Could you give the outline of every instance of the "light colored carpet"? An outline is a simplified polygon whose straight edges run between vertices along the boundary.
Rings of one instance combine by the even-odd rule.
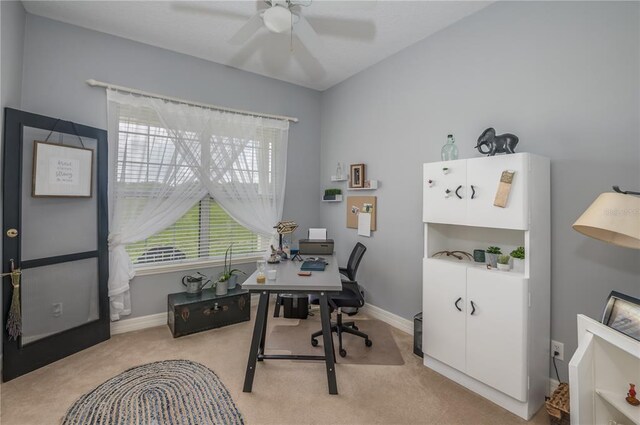
[[[230,392],[247,424],[485,424],[498,425],[527,423],[514,415],[423,366],[422,360],[412,353],[412,336],[394,329],[393,334],[406,364],[402,366],[356,365],[338,364],[336,368],[339,395],[328,395],[324,363],[304,363],[289,361],[267,361],[258,363],[252,393],[243,393],[242,388],[254,320],[173,340],[166,326],[114,336],[110,340],[71,356],[26,375],[1,385],[0,420],[1,425],[34,425],[57,424],[74,401],[106,380],[134,366],[167,359],[185,359],[198,362],[215,371]],[[530,424],[549,424],[547,413],[542,409]],[[269,318],[270,325],[289,324],[293,321]]]
[[[338,342],[337,337],[334,333],[334,339],[337,363],[344,364],[385,365],[404,365],[404,360],[392,334],[392,327],[381,321],[375,319],[359,320],[355,317],[346,317],[345,321],[351,321],[355,320],[359,330],[367,334],[373,343],[372,347],[366,347],[363,338],[343,333],[343,347],[347,352],[347,356],[343,358],[338,354]],[[318,314],[305,320],[300,320],[298,325],[294,326],[280,325],[274,327],[267,339],[266,349],[268,354],[271,350],[285,351],[291,353],[309,355],[325,355],[321,336],[318,340],[318,346],[312,346],[310,335],[321,328]]]

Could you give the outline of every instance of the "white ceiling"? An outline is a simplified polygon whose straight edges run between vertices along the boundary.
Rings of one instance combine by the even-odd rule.
[[[314,0],[309,7],[302,7],[302,12],[319,35],[324,48],[312,56],[295,38],[291,52],[289,34],[273,34],[262,28],[243,46],[230,45],[227,41],[258,9],[265,6],[263,2],[247,1],[23,1],[25,8],[30,13],[160,47],[317,90],[324,90],[416,42],[489,5],[492,1],[342,1]]]

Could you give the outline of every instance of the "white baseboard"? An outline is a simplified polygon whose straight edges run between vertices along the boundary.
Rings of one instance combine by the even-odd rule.
[[[414,330],[412,321],[399,316],[395,314],[389,312],[379,307],[369,304],[365,304],[362,310],[371,317],[382,321],[408,334],[413,335]]]
[[[167,312],[155,314],[128,319],[111,322],[111,335],[115,335],[133,331],[140,330],[163,325],[167,324]]]

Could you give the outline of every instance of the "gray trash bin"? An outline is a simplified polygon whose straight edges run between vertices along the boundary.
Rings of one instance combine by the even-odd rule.
[[[419,355],[417,356],[423,357],[422,344],[422,311],[414,316],[414,346],[413,350],[414,354]]]

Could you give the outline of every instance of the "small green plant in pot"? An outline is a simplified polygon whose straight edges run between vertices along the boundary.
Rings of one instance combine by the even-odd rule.
[[[496,268],[497,266],[497,259],[498,255],[502,254],[501,250],[499,247],[495,246],[491,246],[486,249],[486,250],[485,258],[486,264],[492,266],[490,267]]]
[[[214,286],[216,290],[216,295],[225,295],[229,289],[233,289],[236,287],[238,274],[245,274],[244,272],[238,269],[231,269],[232,249],[233,243],[231,243],[227,249],[225,253],[225,259],[223,271],[219,276]]]
[[[324,193],[323,201],[324,200],[341,200],[342,194],[341,196],[342,192],[341,189],[326,189]]]
[[[513,259],[513,269],[515,272],[519,272],[523,273],[524,272],[524,268],[525,250],[523,246],[521,246],[511,252],[510,254]]]
[[[510,270],[510,258],[512,258],[508,255],[499,255],[497,259],[497,267],[499,270],[506,271]]]

